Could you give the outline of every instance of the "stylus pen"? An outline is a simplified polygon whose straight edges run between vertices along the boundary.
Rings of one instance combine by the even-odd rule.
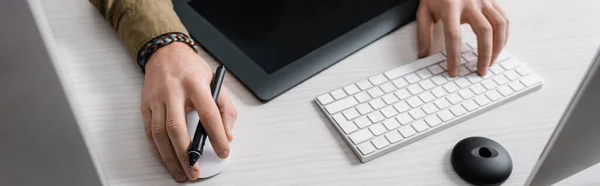
[[[207,134],[200,120],[198,123],[195,133],[193,137],[192,144],[188,152],[189,160],[189,164],[191,168],[202,156],[203,154],[203,149],[207,138]],[[226,71],[224,65],[220,65],[216,70],[216,71],[211,82],[211,93],[214,101],[217,102],[218,97],[224,78]]]

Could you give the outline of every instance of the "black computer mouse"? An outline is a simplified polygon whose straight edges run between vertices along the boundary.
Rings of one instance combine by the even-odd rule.
[[[453,149],[451,155],[451,162],[454,169],[460,177],[466,181],[475,185],[488,186],[500,185],[505,182],[512,172],[512,160],[505,148],[495,141],[484,137],[469,137],[458,142]]]

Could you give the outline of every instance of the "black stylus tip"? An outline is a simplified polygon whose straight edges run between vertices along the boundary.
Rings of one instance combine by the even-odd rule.
[[[199,153],[195,152],[191,152],[187,155],[189,155],[189,163],[190,167],[194,167],[193,166],[200,158],[200,157]]]

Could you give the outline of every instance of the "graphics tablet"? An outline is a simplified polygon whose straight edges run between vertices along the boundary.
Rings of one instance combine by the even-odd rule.
[[[174,2],[175,11],[193,38],[221,63],[262,101],[266,102],[272,99],[379,38],[414,19],[419,1],[415,0],[265,0],[259,1],[237,0],[180,0]]]

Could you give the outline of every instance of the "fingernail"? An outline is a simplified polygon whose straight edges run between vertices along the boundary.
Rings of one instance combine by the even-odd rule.
[[[220,151],[218,154],[218,156],[222,159],[224,159],[228,157],[229,155],[229,150],[222,150],[224,151]]]
[[[457,77],[459,73],[459,70],[458,69],[454,69],[449,71],[449,75],[452,77]]]
[[[479,74],[482,76],[485,76],[487,72],[488,71],[484,68],[483,68],[479,70]]]

